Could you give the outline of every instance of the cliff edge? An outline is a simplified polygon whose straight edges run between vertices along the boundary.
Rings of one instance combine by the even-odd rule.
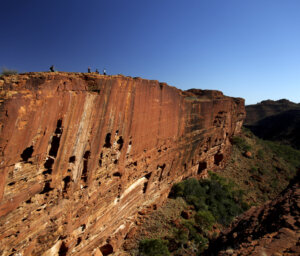
[[[165,200],[173,183],[190,176],[205,176],[208,169],[222,168],[229,155],[231,147],[230,138],[239,132],[245,117],[244,99],[227,97],[217,91],[195,90],[183,91],[157,81],[120,76],[106,76],[93,74],[54,72],[56,73],[32,73],[0,77],[0,225],[2,231],[0,237],[0,255],[108,255],[118,250],[130,227],[134,225],[137,212],[146,207],[156,207]]]

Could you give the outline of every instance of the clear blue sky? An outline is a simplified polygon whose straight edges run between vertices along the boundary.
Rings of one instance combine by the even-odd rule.
[[[83,1],[75,0],[1,0],[0,31],[0,67],[16,69],[20,72],[47,70],[52,63],[60,71],[86,72],[88,65],[93,69],[98,68],[101,72],[104,66],[109,74],[121,74],[159,80],[182,89],[196,88],[222,90],[226,95],[246,98],[246,104],[255,103],[265,99],[275,99],[285,98],[300,103],[300,0],[294,0],[88,0]]]

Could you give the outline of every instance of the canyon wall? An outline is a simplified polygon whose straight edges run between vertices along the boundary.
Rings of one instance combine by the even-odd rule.
[[[223,167],[231,149],[230,138],[240,131],[245,116],[244,99],[227,97],[218,91],[196,90],[182,91],[157,81],[121,76],[105,76],[96,74],[70,73],[54,72],[56,73],[32,73],[10,76],[1,76],[0,81],[0,169],[0,254],[4,256],[9,255],[108,255],[118,250],[124,240],[129,229],[136,224],[137,212],[147,208],[155,209],[166,198],[173,183],[190,176],[205,176],[208,170]]]

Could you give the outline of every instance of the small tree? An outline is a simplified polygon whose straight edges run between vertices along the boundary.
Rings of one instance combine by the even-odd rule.
[[[139,251],[141,256],[169,256],[170,254],[168,250],[167,243],[168,242],[160,239],[146,239],[139,242]]]
[[[5,67],[3,67],[2,70],[1,75],[13,75],[18,74],[18,71],[17,70],[9,69]]]

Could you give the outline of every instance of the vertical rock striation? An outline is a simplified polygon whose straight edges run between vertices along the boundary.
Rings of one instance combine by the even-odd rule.
[[[1,96],[0,107],[0,221],[2,231],[0,235],[0,255],[108,255],[119,248],[130,227],[134,225],[136,213],[146,207],[155,207],[165,199],[173,183],[190,176],[205,176],[208,169],[223,168],[230,151],[230,138],[240,131],[245,114],[243,99],[226,97],[219,91],[194,90],[182,91],[163,83],[143,79],[120,76],[105,76],[94,74],[64,73],[30,73],[14,76],[5,76],[0,79]]]

